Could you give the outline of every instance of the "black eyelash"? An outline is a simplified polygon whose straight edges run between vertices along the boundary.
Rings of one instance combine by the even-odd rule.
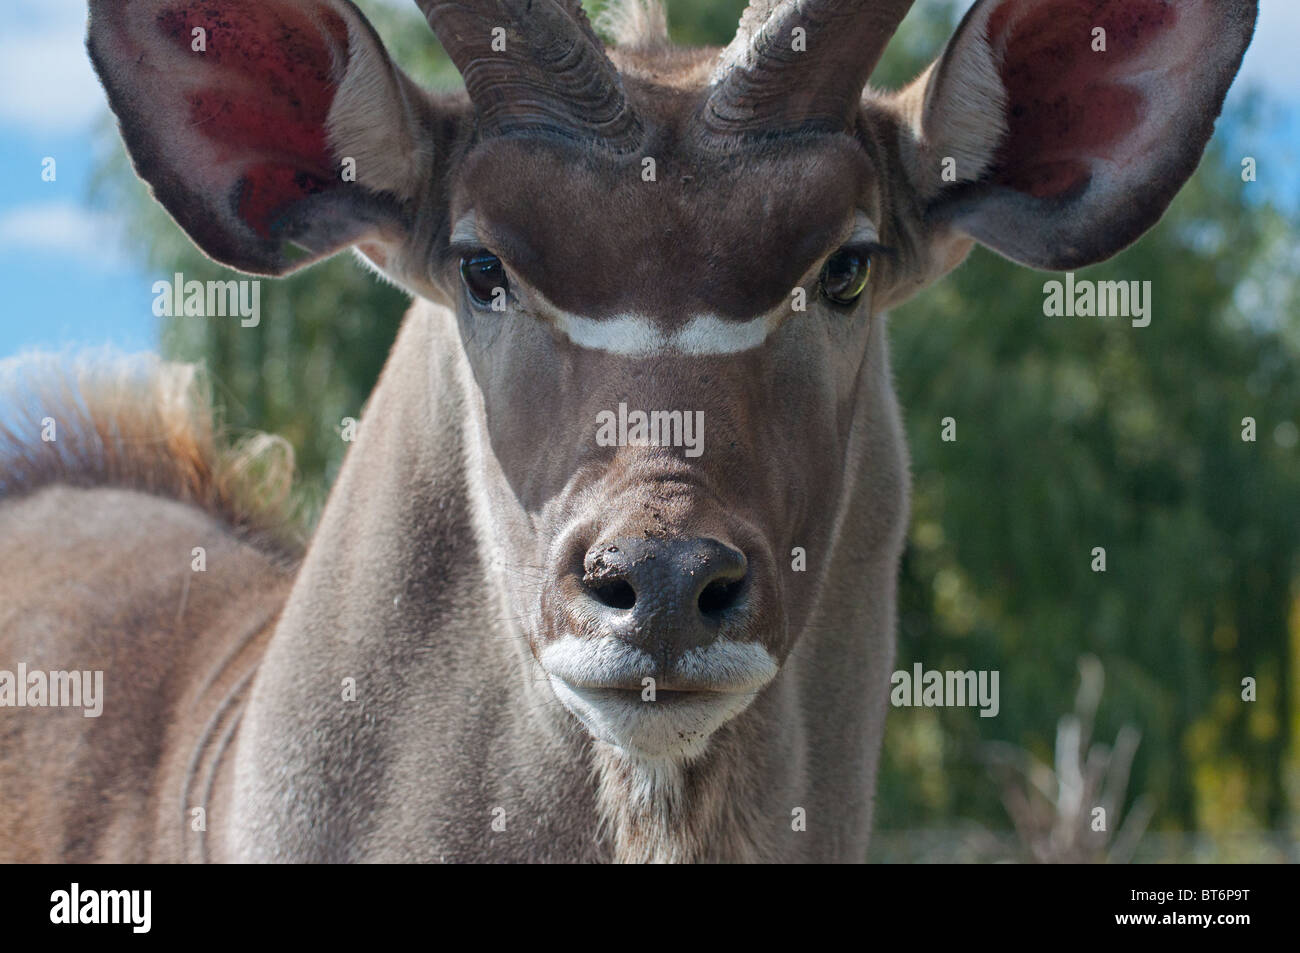
[[[480,242],[454,242],[444,247],[435,257],[435,266],[441,268],[458,267],[460,260],[476,253],[486,251],[499,257],[495,251]]]
[[[896,261],[898,256],[896,249],[873,242],[866,242],[850,243],[840,247],[865,255],[873,260]]]
[[[475,252],[485,250],[495,254],[497,253],[486,246],[480,241],[458,241],[456,242],[451,242],[446,246],[444,254],[448,258],[458,258],[466,256]]]

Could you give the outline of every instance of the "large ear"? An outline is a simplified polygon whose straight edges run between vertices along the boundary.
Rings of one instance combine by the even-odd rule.
[[[436,116],[430,100],[391,63],[376,34],[358,10],[346,0],[91,0],[87,44],[138,174],[152,186],[155,195],[202,250],[218,261],[247,272],[280,275],[358,242],[381,249],[401,241],[417,198],[430,181]]]
[[[1196,168],[1255,27],[1257,0],[980,0],[968,13],[938,61],[901,98],[911,128],[904,131],[903,157],[933,225],[951,228],[1022,264],[1048,269],[1076,268],[1107,258],[1128,245],[1159,220],[1175,194]]]

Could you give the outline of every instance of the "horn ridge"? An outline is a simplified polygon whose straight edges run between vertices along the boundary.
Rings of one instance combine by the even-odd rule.
[[[720,55],[713,76],[713,87],[705,102],[701,122],[713,133],[742,133],[794,127],[841,131],[850,125],[867,79],[914,0],[752,0],[742,15],[735,39]]]
[[[577,0],[416,0],[421,10],[464,79],[468,95],[477,110],[481,132],[490,135],[543,131],[571,138],[592,138],[617,151],[633,151],[641,140],[642,128],[626,99],[621,78]]]

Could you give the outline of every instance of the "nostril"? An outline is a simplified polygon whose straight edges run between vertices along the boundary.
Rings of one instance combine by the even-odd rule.
[[[699,611],[706,616],[718,616],[737,603],[744,583],[744,577],[732,580],[718,579],[711,582],[702,590],[698,598]]]
[[[636,603],[636,592],[630,584],[622,580],[615,580],[592,587],[591,591],[594,597],[603,604],[612,608],[622,610],[631,609]]]
[[[714,538],[646,537],[619,537],[590,547],[582,559],[581,585],[591,609],[596,604],[621,615],[604,619],[604,624],[626,628],[630,624],[643,639],[667,638],[683,643],[697,638],[715,638],[722,627],[739,621],[739,608],[745,604],[750,586],[747,560],[743,552]]]

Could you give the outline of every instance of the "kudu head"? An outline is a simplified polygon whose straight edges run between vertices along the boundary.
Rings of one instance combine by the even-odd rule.
[[[754,0],[726,50],[680,50],[653,36],[607,52],[575,0],[422,0],[421,9],[465,80],[465,95],[434,96],[421,91],[393,64],[363,16],[345,0],[92,0],[89,46],[139,173],[194,241],[213,258],[246,272],[279,275],[352,245],[384,276],[453,312],[469,370],[479,542],[492,553],[494,617],[516,620],[558,696],[595,737],[645,756],[689,760],[775,676],[826,601],[893,598],[852,588],[855,565],[896,558],[906,517],[905,463],[883,357],[880,314],[957,265],[976,241],[1029,267],[1071,269],[1111,256],[1153,225],[1197,164],[1254,25],[1254,0],[978,0],[932,68],[900,94],[866,92],[866,81],[911,0]],[[654,679],[658,705],[643,705],[645,679]],[[416,441],[427,421],[415,415],[405,423]]]

